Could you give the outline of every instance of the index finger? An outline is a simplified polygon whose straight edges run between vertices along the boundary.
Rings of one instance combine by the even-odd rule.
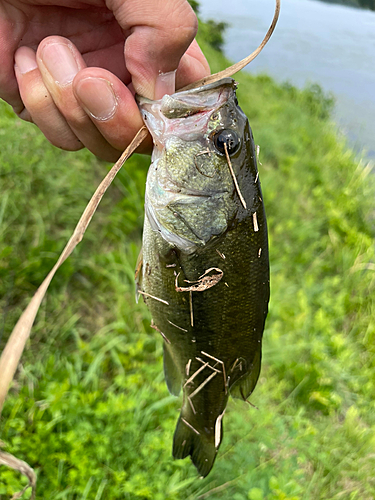
[[[125,32],[130,33],[125,42],[125,60],[126,66],[132,77],[132,83],[135,90],[138,94],[151,99],[158,99],[166,93],[173,93],[175,89],[175,73],[182,57],[192,43],[197,32],[198,26],[196,15],[187,0],[126,0],[113,0],[107,5],[113,12],[119,24]],[[193,71],[202,73],[202,77],[207,75],[208,69],[204,56],[201,52],[201,59],[196,61],[197,67]]]

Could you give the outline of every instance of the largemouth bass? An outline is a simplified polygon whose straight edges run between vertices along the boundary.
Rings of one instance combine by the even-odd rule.
[[[160,332],[164,340],[164,373],[169,392],[177,396],[183,387],[183,404],[173,439],[173,457],[182,459],[189,455],[201,475],[206,476],[211,470],[223,437],[222,422],[229,395],[246,400],[255,388],[261,367],[261,345],[269,298],[269,264],[266,220],[257,166],[253,136],[247,118],[239,106],[235,93],[236,84],[232,78],[225,78],[215,83],[175,94],[156,101],[139,98],[141,112],[154,141],[154,148],[146,185],[143,249],[136,272],[137,288],[152,314],[154,328]]]

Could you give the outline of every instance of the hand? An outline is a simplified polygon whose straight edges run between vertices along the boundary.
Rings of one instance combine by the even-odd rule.
[[[20,118],[35,123],[51,143],[60,148],[73,151],[86,147],[98,157],[111,161],[116,160],[143,124],[134,96],[134,92],[152,99],[157,99],[209,74],[209,66],[194,38],[197,28],[196,16],[186,0],[43,0],[0,0],[0,46],[1,50],[0,97],[9,103]],[[149,141],[140,152],[150,151]]]

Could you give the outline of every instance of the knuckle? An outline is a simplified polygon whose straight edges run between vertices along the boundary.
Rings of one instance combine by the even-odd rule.
[[[51,97],[48,91],[43,86],[35,85],[29,87],[26,92],[22,92],[22,96],[24,104],[31,114],[39,114],[47,112],[53,106],[53,102]]]
[[[76,129],[80,130],[86,127],[89,120],[86,114],[81,107],[80,108],[78,104],[76,105],[69,106],[59,109],[68,123]]]
[[[65,132],[58,135],[54,135],[53,137],[46,136],[47,140],[56,147],[65,151],[77,151],[83,148],[84,146],[80,140],[72,134],[71,130],[66,130]]]
[[[188,16],[187,14],[184,18],[184,25],[185,29],[189,35],[189,38],[194,39],[198,31],[198,22],[197,18],[195,14],[192,10],[190,10]]]
[[[21,111],[15,113],[21,120],[28,122],[33,123],[33,120],[29,111],[24,107],[23,108]]]
[[[188,4],[188,8],[181,9],[180,16],[170,12],[168,22],[159,28],[170,38],[171,43],[179,45],[186,49],[196,36],[198,29],[198,20],[193,10],[192,10]]]

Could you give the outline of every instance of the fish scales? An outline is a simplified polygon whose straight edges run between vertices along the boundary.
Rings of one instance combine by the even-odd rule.
[[[154,324],[164,337],[164,369],[167,385],[171,393],[177,395],[183,386],[183,405],[174,435],[173,454],[175,458],[191,457],[200,474],[205,477],[213,466],[222,438],[222,421],[229,395],[246,400],[258,381],[261,359],[261,344],[269,297],[269,268],[266,218],[257,168],[253,136],[247,119],[238,104],[235,94],[236,85],[233,79],[226,78],[213,84],[168,96],[155,102],[139,97],[140,110],[154,140],[154,150],[146,185],[145,215],[142,263],[137,268],[137,287],[151,312]],[[228,155],[238,186],[229,168]]]

